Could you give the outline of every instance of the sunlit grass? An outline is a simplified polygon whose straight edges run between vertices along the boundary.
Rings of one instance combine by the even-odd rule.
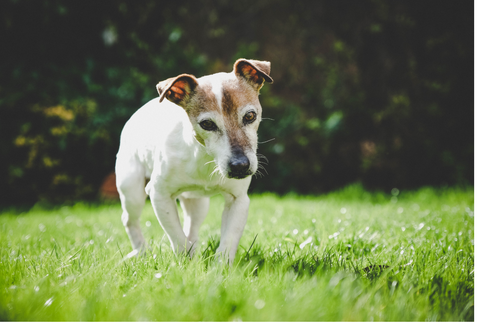
[[[425,188],[414,192],[370,193],[355,185],[340,191],[321,196],[279,196],[268,194],[252,196],[249,220],[233,267],[220,266],[212,256],[219,239],[222,198],[213,198],[209,215],[202,227],[200,245],[193,260],[174,257],[149,204],[145,208],[141,223],[151,251],[146,257],[125,259],[131,247],[120,220],[119,204],[94,206],[82,204],[51,210],[36,208],[21,214],[11,211],[0,215],[0,319],[25,320],[358,320],[473,320],[474,240],[473,189],[437,189]]]

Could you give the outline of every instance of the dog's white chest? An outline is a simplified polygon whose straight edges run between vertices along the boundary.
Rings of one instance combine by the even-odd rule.
[[[185,191],[181,193],[181,195],[187,198],[194,198],[209,197],[220,193],[223,191],[217,186],[195,186],[191,187],[188,187],[189,191]]]

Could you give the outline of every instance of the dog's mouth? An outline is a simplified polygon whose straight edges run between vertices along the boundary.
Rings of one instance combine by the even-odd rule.
[[[252,171],[248,170],[249,171],[239,173],[237,172],[228,172],[228,178],[235,179],[243,179],[247,177],[252,175],[253,174]]]

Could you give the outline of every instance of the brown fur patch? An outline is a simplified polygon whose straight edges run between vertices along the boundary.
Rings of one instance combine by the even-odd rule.
[[[195,77],[187,74],[183,74],[176,77],[168,79],[157,84],[156,88],[160,96],[160,103],[165,98],[166,98],[174,103],[184,107],[188,102],[190,96],[198,84]]]
[[[220,111],[220,106],[219,108],[218,103],[210,85],[205,85],[203,86],[198,86],[195,91],[195,95],[193,95],[192,99],[186,107],[186,110],[190,117],[196,118],[201,112],[210,111]]]
[[[166,97],[167,95],[168,99],[176,103],[177,103],[184,99],[185,97],[188,93],[188,83],[184,81],[177,81],[167,92]]]
[[[229,140],[232,147],[239,147],[242,151],[251,148],[249,140],[243,128],[243,124],[239,122],[238,109],[248,104],[255,104],[258,100],[258,96],[254,94],[252,96],[252,90],[244,87],[242,89],[242,85],[232,86],[234,84],[224,84],[222,103],[222,110],[226,129]]]
[[[270,76],[270,62],[254,60],[238,59],[234,65],[234,70],[236,74],[243,77],[255,87],[258,92],[263,85],[264,81],[269,83],[273,83],[273,80]]]
[[[231,81],[223,83],[223,89],[222,110],[225,116],[231,113],[237,113],[237,110],[249,104],[256,106],[258,110],[261,110],[261,106],[258,97],[258,92],[254,89],[245,81]]]
[[[247,64],[241,64],[240,68],[241,72],[242,75],[253,82],[259,84],[263,84],[263,77],[260,76],[258,71],[254,69],[251,65]]]

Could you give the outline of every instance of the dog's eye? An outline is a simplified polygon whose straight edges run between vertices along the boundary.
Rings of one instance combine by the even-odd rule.
[[[245,124],[248,124],[254,122],[256,119],[256,113],[252,111],[249,112],[245,115],[243,119]]]
[[[209,131],[213,131],[217,129],[217,127],[215,123],[213,121],[209,120],[205,120],[201,122],[200,121],[200,125],[204,130]]]

